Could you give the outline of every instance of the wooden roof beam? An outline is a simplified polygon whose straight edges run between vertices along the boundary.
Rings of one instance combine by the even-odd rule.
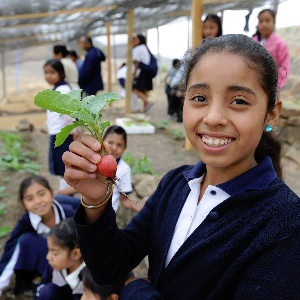
[[[53,12],[44,12],[38,13],[24,14],[20,14],[5,16],[0,16],[0,20],[20,19],[29,19],[40,18],[56,16],[63,14],[73,14],[81,12],[81,13],[88,12],[95,12],[105,10],[110,10],[118,8],[118,6],[116,5],[110,5],[112,6],[95,7],[91,7],[79,8],[71,10],[61,10]]]

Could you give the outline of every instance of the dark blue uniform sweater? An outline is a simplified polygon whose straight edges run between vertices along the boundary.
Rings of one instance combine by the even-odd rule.
[[[138,265],[145,256],[149,256],[149,275],[151,284],[142,279],[131,282],[121,292],[120,299],[219,299],[300,299],[300,202],[298,197],[277,177],[269,157],[265,157],[257,166],[237,177],[219,186],[232,196],[215,208],[187,239],[179,249],[165,269],[165,261],[179,214],[190,191],[188,179],[201,177],[206,167],[200,162],[194,167],[184,166],[169,172],[161,181],[156,191],[147,201],[144,207],[122,231],[117,228],[114,209],[109,205],[98,220],[88,226],[85,223],[83,206],[79,208],[74,217],[77,224],[78,239],[82,255],[97,284],[106,284],[116,280]]]

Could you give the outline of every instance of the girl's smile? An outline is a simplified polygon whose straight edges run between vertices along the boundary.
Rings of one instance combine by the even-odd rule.
[[[245,59],[234,54],[226,53],[210,53],[204,55],[191,72],[188,82],[183,111],[185,130],[190,141],[198,153],[202,161],[207,165],[207,169],[217,167],[219,171],[223,170],[229,176],[228,180],[237,176],[251,168],[257,164],[254,158],[254,154],[267,122],[274,126],[275,124],[271,122],[271,113],[267,114],[267,95],[259,84],[257,72],[249,67]]]

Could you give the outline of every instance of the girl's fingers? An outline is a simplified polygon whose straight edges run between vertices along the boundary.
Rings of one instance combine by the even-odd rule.
[[[95,152],[88,147],[84,145],[84,144],[80,142],[75,141],[71,143],[69,147],[70,152],[76,154],[74,155],[80,156],[92,163],[96,164],[100,162],[100,155],[96,152]],[[66,162],[71,164],[71,162],[68,161]],[[69,159],[69,156],[68,157]]]
[[[64,177],[67,182],[67,183],[71,183],[71,186],[73,186],[80,180],[88,180],[93,179],[97,176],[96,175],[95,173],[89,173],[83,170],[78,169],[73,167],[70,165],[66,165],[65,174],[64,172]]]
[[[95,164],[88,160],[72,152],[67,151],[63,153],[62,159],[65,164],[66,168],[66,170],[69,168],[78,168],[84,171],[89,172],[95,172],[97,169],[96,164]],[[71,145],[76,142],[74,142],[70,145],[70,149],[71,147]],[[100,161],[100,157],[98,154],[99,158],[99,162]]]
[[[83,135],[81,139],[81,143],[82,143],[88,147],[89,148],[96,152],[100,151],[101,147],[101,145],[99,141],[93,137],[89,135]]]
[[[104,149],[107,154],[115,156],[114,155],[114,148],[108,143],[104,141],[103,142]]]

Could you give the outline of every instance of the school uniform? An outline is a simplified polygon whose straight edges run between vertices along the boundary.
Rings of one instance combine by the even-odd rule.
[[[120,189],[121,189],[124,194],[128,195],[133,192],[132,191],[131,174],[131,169],[129,165],[121,158],[117,159],[117,167],[116,178],[117,176],[118,180],[116,180],[116,183]],[[120,203],[120,196],[121,194],[118,188],[114,185],[113,188],[112,201],[112,205],[114,210],[117,211],[118,208]]]
[[[148,91],[153,89],[153,86],[152,79],[150,79],[146,76],[145,71],[144,71],[139,68],[138,68],[135,75],[135,82],[133,86],[133,88],[138,90],[143,91],[147,90]],[[150,65],[151,57],[148,49],[146,45],[144,43],[133,48],[132,52],[132,56],[133,62],[137,61],[138,62],[143,63],[146,65]],[[135,68],[134,63],[132,66],[132,72],[134,72]]]
[[[278,68],[278,90],[284,86],[287,82],[290,71],[291,61],[290,63],[289,51],[288,47],[284,40],[277,35],[277,34],[273,32],[267,39],[261,39],[260,35],[257,34],[252,38],[256,41],[263,45],[271,54],[275,60]]]
[[[88,225],[85,221],[85,210],[81,205],[73,217],[77,224],[78,241],[84,261],[98,284],[104,284],[116,280],[138,265],[145,256],[149,257],[149,275],[151,283],[141,279],[131,282],[121,292],[120,299],[219,299],[295,299],[299,298],[300,256],[300,199],[278,177],[272,165],[271,159],[266,156],[253,168],[233,179],[217,186],[209,186],[199,204],[197,205],[200,189],[201,177],[206,173],[206,167],[201,161],[194,166],[183,166],[169,172],[161,181],[156,191],[147,201],[143,208],[124,229],[119,230],[115,221],[115,213],[110,204],[96,221]]]
[[[69,146],[73,141],[72,135],[75,131],[74,129],[61,146],[55,147],[56,136],[60,131],[64,127],[67,125],[71,125],[75,118],[71,118],[70,116],[66,115],[60,116],[60,114],[52,111],[47,110],[47,124],[48,132],[50,136],[49,141],[49,170],[52,175],[57,175],[64,176],[65,166],[62,160],[62,156],[64,152],[69,151]],[[70,87],[64,80],[55,86],[53,90],[61,92],[61,94],[66,94],[71,91]]]
[[[37,289],[35,300],[79,300],[83,293],[83,287],[82,283],[78,277],[81,270],[86,266],[84,262],[74,271],[68,275],[66,269],[59,271],[53,270],[53,268],[49,265],[44,273],[40,284]]]
[[[4,252],[0,261],[0,296],[3,289],[9,285],[12,276],[15,271],[24,270],[35,271],[41,274],[43,273],[48,263],[46,257],[48,251],[46,237],[50,230],[46,225],[41,222],[42,218],[38,215],[31,212],[26,212],[17,224],[12,233],[5,246]],[[75,211],[71,206],[65,205],[61,205],[55,200],[53,200],[53,207],[55,215],[55,223],[57,224],[61,221],[69,217],[73,217]]]

